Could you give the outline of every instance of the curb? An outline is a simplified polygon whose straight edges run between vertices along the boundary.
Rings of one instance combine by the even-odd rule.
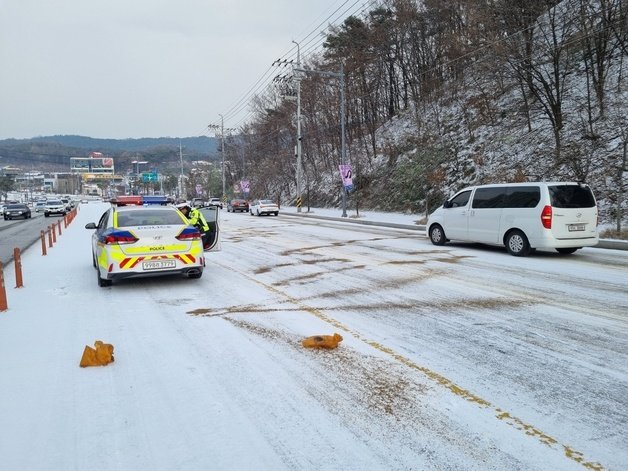
[[[305,213],[292,213],[280,212],[281,216],[302,217],[316,219],[326,220],[356,224],[394,228],[417,231],[426,233],[426,225],[411,225],[374,221],[360,220],[348,218],[322,216]],[[591,248],[596,248],[620,250],[628,250],[628,241],[605,239],[601,239],[596,246],[590,247]]]

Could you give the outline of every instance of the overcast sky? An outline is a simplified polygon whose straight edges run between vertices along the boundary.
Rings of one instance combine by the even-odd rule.
[[[99,138],[184,137],[207,134],[207,124],[220,124],[220,113],[225,116],[225,127],[241,125],[242,114],[232,116],[232,109],[255,85],[275,60],[295,50],[294,40],[300,42],[303,53],[317,31],[322,31],[329,22],[338,23],[343,12],[358,13],[368,1],[320,0],[110,0],[98,2],[85,0],[0,0],[0,139],[66,134],[74,134]]]

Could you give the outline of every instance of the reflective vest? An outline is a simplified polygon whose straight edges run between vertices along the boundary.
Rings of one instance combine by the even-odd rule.
[[[209,226],[206,220],[203,215],[199,210],[195,208],[191,208],[191,209],[187,218],[190,224],[195,226],[202,232],[206,232],[209,230]]]

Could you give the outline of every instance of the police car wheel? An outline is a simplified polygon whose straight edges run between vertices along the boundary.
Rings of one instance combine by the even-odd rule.
[[[108,287],[112,285],[112,280],[105,279],[101,278],[99,269],[97,267],[96,274],[97,272],[98,286],[101,287]]]

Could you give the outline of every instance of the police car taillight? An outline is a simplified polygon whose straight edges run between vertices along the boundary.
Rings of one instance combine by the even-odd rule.
[[[191,227],[187,227],[177,236],[176,237],[177,239],[182,241],[195,240],[200,240],[201,238],[201,234],[199,230],[198,232],[198,229]]]
[[[543,227],[547,229],[551,229],[552,225],[552,207],[548,205],[546,205],[543,209],[541,215],[541,220]]]
[[[107,245],[120,244],[131,244],[136,243],[138,239],[134,236],[128,232],[123,232],[115,233],[116,232],[105,235],[103,238],[103,242]]]

